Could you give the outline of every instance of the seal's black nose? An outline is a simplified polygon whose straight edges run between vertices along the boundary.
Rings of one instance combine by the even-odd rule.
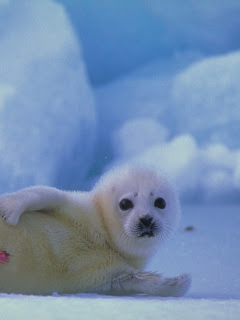
[[[149,215],[147,215],[141,218],[140,219],[141,224],[145,227],[150,227],[152,223],[153,218]]]

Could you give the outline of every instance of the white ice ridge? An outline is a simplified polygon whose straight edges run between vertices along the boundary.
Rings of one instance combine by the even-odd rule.
[[[95,107],[92,93],[89,86],[81,51],[81,45],[76,37],[65,11],[61,5],[51,1],[45,0],[27,1],[10,0],[1,6],[0,51],[0,192],[12,191],[25,186],[36,184],[45,184],[71,188],[76,186],[84,177],[91,163],[95,137]]]

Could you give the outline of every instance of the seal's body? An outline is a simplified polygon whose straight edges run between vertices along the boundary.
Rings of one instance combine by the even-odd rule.
[[[0,211],[5,221],[0,221],[0,251],[5,253],[7,260],[0,264],[0,291],[11,293],[40,294],[90,292],[94,292],[110,294],[128,294],[141,293],[164,296],[178,296],[184,294],[190,285],[190,276],[184,275],[174,278],[165,278],[160,275],[142,271],[143,267],[163,238],[170,235],[176,228],[180,216],[178,201],[174,191],[167,181],[150,170],[139,168],[128,167],[112,171],[103,178],[91,192],[69,192],[47,187],[35,187],[24,189],[14,193],[0,196]]]

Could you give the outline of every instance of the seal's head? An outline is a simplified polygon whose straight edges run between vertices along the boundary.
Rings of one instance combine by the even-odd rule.
[[[102,178],[96,188],[97,194],[99,191],[100,197],[100,206],[106,228],[114,244],[121,250],[129,254],[138,253],[147,255],[148,251],[158,243],[170,236],[175,231],[179,221],[180,215],[180,210],[178,198],[172,185],[162,176],[158,174],[153,170],[141,167],[129,166],[113,170]]]

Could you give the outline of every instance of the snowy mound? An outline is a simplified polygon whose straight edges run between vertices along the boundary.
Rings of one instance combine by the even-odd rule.
[[[187,200],[220,201],[221,203],[225,201],[240,201],[240,150],[235,151],[231,151],[221,144],[214,144],[210,145],[206,148],[199,147],[195,139],[189,135],[185,135],[179,136],[170,140],[166,140],[166,134],[167,130],[159,123],[154,120],[142,123],[138,119],[129,121],[116,131],[113,138],[113,148],[115,152],[117,162],[128,162],[141,163],[155,168],[170,178],[175,184],[180,193],[182,199]],[[144,139],[140,138],[144,134]],[[147,140],[147,145],[143,142]]]
[[[173,86],[172,97],[172,112],[176,119],[176,133],[191,133],[202,143],[223,143],[230,147],[240,147],[240,142],[239,138],[240,134],[240,109],[239,105],[240,97],[240,84],[239,80],[240,74],[240,51],[219,57],[211,57],[193,65],[182,72],[175,78]]]
[[[89,87],[79,45],[65,12],[59,4],[44,0],[33,1],[23,0],[11,0],[2,2],[0,14],[1,18],[0,35],[0,173],[1,178],[0,187],[1,192],[11,191],[28,185],[39,184],[45,184],[63,187],[75,187],[77,181],[81,181],[89,167],[92,157],[95,135],[95,110],[92,93]]]
[[[105,157],[111,155],[112,164],[132,161],[139,162],[153,166],[167,175],[177,186],[183,200],[216,201],[240,201],[240,166],[239,125],[240,115],[238,105],[240,88],[238,79],[240,63],[239,52],[204,60],[184,69],[184,62],[181,67],[177,60],[169,61],[169,70],[174,64],[175,70],[185,70],[175,74],[165,74],[165,69],[161,74],[161,64],[147,67],[131,74],[122,79],[96,89],[96,95],[102,119],[110,125],[101,128],[100,142],[106,147],[102,152]],[[231,149],[234,144],[237,148]]]

